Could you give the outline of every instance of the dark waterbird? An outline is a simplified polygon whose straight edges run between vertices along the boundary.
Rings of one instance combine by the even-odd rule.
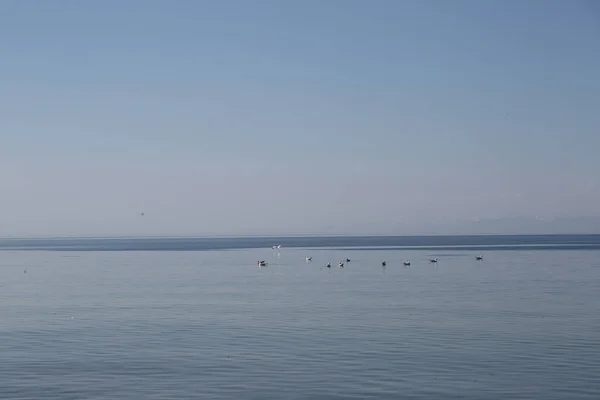
[[[386,261],[384,261],[380,264],[385,267],[387,265]]]

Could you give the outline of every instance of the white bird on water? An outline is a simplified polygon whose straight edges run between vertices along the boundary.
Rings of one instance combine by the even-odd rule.
[[[312,257],[306,257],[306,262],[308,262],[312,261]]]

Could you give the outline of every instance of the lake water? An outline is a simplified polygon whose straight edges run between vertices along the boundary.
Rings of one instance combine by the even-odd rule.
[[[584,236],[577,237],[423,239],[356,239],[300,238],[224,239],[215,242],[176,240],[2,241],[0,255],[0,399],[485,399],[600,399],[600,238]],[[353,260],[340,269],[336,263],[347,257]],[[286,243],[279,251],[269,248],[270,244]],[[268,261],[268,267],[257,268],[258,259]],[[431,256],[440,259],[436,265],[427,261]],[[401,261],[410,259],[412,266],[406,268]],[[485,254],[481,262],[474,259],[479,253]]]

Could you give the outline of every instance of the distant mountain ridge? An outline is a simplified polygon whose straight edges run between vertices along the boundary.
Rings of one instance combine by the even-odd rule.
[[[416,229],[415,234],[468,235],[511,235],[564,234],[600,234],[600,217],[591,216],[593,217],[524,217],[502,218],[481,218],[476,220],[451,223],[431,223],[422,229]]]
[[[270,237],[280,237],[343,236],[450,236],[473,235],[561,235],[600,234],[600,217],[592,216],[582,216],[580,217],[522,217],[500,218],[482,218],[475,220],[424,222],[419,220],[407,221],[391,221],[387,222],[381,219],[371,222],[364,219],[357,221],[351,220],[330,224],[314,229],[308,229],[284,231],[263,231],[259,227],[231,233],[195,232],[175,232],[171,231],[150,233],[131,232],[118,235],[103,234],[77,235],[27,235],[23,234],[7,235],[0,235],[0,240],[13,239],[39,238],[47,240],[73,238],[83,239],[124,238],[193,238]]]

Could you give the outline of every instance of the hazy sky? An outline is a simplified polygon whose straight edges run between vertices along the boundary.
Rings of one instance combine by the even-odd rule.
[[[597,1],[531,0],[482,1],[372,0],[149,1],[7,0],[0,2],[0,236],[53,235],[153,235],[303,233],[411,233],[428,224],[505,217],[600,216],[600,7]]]

